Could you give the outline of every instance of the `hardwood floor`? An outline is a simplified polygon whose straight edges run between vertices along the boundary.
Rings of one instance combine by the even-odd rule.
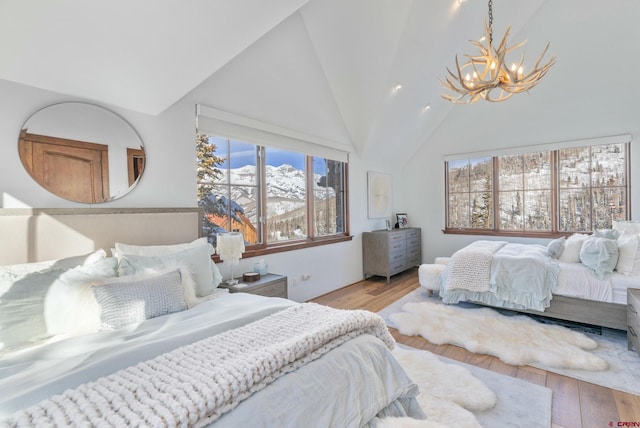
[[[462,348],[451,345],[433,345],[421,337],[412,337],[400,335],[395,329],[389,329],[397,342],[419,349],[424,349],[440,355],[550,388],[553,394],[552,405],[552,428],[603,428],[611,426],[640,426],[640,409],[640,397],[596,385],[529,366],[514,366],[507,364],[492,356],[471,353]],[[376,277],[348,286],[312,300],[314,302],[341,309],[366,309],[376,313],[418,287],[417,269],[393,277],[390,284],[386,284],[386,278]]]

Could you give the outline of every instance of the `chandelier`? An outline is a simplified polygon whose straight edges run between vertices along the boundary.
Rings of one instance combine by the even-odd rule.
[[[480,55],[465,55],[469,60],[461,66],[456,55],[456,68],[455,72],[447,68],[449,75],[440,83],[453,94],[442,94],[443,99],[459,104],[474,103],[481,99],[493,102],[499,102],[509,99],[513,94],[528,91],[539,83],[551,66],[555,63],[556,57],[552,57],[547,63],[541,66],[540,64],[548,49],[549,42],[537,60],[532,70],[525,74],[524,65],[524,54],[521,58],[519,63],[506,64],[506,55],[525,44],[526,40],[511,47],[507,47],[507,38],[512,26],[508,27],[502,40],[497,48],[493,48],[493,23],[492,0],[488,0],[488,7],[489,23],[485,22],[485,37],[480,41],[472,41],[470,42],[480,50]],[[486,48],[481,42],[486,41]]]

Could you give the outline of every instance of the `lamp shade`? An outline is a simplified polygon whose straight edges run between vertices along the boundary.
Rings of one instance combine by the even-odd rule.
[[[242,233],[238,232],[228,232],[228,233],[217,234],[217,252],[223,261],[229,261],[233,264],[237,264],[242,255],[245,250],[244,239]]]

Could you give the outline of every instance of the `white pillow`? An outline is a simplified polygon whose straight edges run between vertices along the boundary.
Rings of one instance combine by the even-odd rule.
[[[128,255],[151,257],[166,256],[189,249],[206,246],[209,256],[213,255],[216,251],[208,241],[206,237],[201,237],[189,243],[166,245],[152,245],[148,246],[124,244],[122,243],[115,243],[115,249],[112,250],[113,255],[119,257]],[[210,267],[212,274],[212,279],[213,289],[221,283],[223,278],[216,264],[209,257],[210,263]],[[197,278],[193,279],[197,282]]]
[[[170,245],[150,245],[146,246],[125,244],[116,242],[115,245],[116,256],[125,255],[135,255],[151,257],[158,256],[162,256],[174,253],[202,245],[208,245],[207,237],[199,238],[189,243],[176,244]],[[210,255],[214,254],[213,246],[210,246]]]
[[[84,334],[98,331],[99,325],[95,323],[96,319],[90,316],[96,312],[97,307],[91,304],[91,299],[87,297],[88,291],[87,285],[101,281],[116,278],[117,259],[110,257],[93,264],[79,267],[65,271],[52,283],[47,293],[44,304],[44,317],[48,335],[73,335]]]
[[[121,276],[131,275],[142,272],[150,268],[161,269],[165,266],[182,266],[188,270],[195,284],[195,292],[197,297],[202,297],[208,295],[216,288],[218,284],[214,284],[214,276],[212,268],[213,263],[209,254],[211,243],[190,248],[174,253],[154,257],[150,257],[139,255],[119,255],[118,264],[118,271]]]
[[[61,270],[65,270],[74,268],[78,266],[92,264],[106,257],[106,253],[102,248],[94,252],[82,255],[46,261],[0,266],[0,274],[7,273],[19,276],[26,275],[31,273],[38,272],[53,268]]]
[[[547,255],[555,259],[558,259],[562,253],[564,249],[565,243],[565,237],[561,237],[553,240],[548,243],[547,248]]]
[[[564,248],[558,259],[560,261],[568,263],[580,263],[580,251],[583,243],[589,236],[585,234],[580,234],[576,233],[567,238],[564,244]]]
[[[626,231],[627,232],[633,234],[640,234],[640,221],[615,221],[614,219],[612,228],[622,233]]]
[[[625,231],[617,238],[616,242],[619,252],[619,257],[615,270],[624,275],[628,275],[632,274],[638,250],[639,239],[637,234],[632,234]]]
[[[71,270],[82,270],[91,269],[105,260],[105,252],[101,250],[91,254],[45,262],[6,266],[0,269],[0,352],[8,351],[36,344],[53,336],[47,329],[45,313],[47,296],[54,284],[58,284],[61,278]],[[64,310],[67,302],[63,300],[48,309],[54,314]],[[116,259],[112,259],[110,270],[110,275],[115,276]],[[67,269],[68,266],[73,266],[83,263],[95,262],[84,266],[78,266],[73,269]],[[50,268],[42,269],[46,266]]]
[[[108,283],[91,287],[100,308],[101,330],[115,330],[137,325],[147,319],[185,310],[187,306],[185,300],[180,269],[176,269],[170,272],[155,277],[139,280]]]

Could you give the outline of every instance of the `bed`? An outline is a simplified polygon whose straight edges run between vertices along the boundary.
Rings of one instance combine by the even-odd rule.
[[[19,426],[96,424],[159,426],[374,426],[387,416],[425,417],[415,398],[419,391],[390,353],[394,343],[382,319],[370,312],[337,310],[320,305],[240,293],[231,294],[216,286],[220,279],[210,258],[211,246],[198,237],[199,211],[189,210],[137,210],[63,212],[30,210],[0,214],[0,230],[21,223],[31,226],[29,247],[40,239],[51,239],[36,226],[43,221],[87,245],[80,256],[65,250],[46,253],[58,257],[44,262],[26,247],[22,261],[4,247],[0,254],[11,254],[11,263],[0,260],[0,425]],[[159,228],[149,228],[149,215],[162,226],[174,225],[176,218],[193,226],[163,239]],[[124,227],[129,244],[91,235],[92,230],[117,236]],[[113,248],[115,256],[108,255],[101,247]]]
[[[445,303],[471,302],[554,318],[623,330],[627,330],[627,288],[640,288],[640,255],[637,232],[613,230],[601,231],[592,235],[578,234],[552,241],[548,245],[511,243],[503,241],[477,241],[456,252],[451,258],[439,258],[446,265],[437,270],[440,296]],[[421,275],[420,282],[424,287],[433,281]]]

